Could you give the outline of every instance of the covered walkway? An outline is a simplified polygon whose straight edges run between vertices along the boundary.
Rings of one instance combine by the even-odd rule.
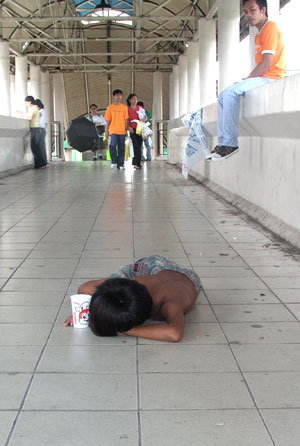
[[[300,275],[299,252],[274,237],[244,215],[193,180],[185,181],[178,170],[161,160],[145,164],[143,171],[111,171],[109,163],[53,163],[48,170],[30,170],[1,179],[0,218],[0,353],[0,444],[12,446],[82,445],[167,446],[299,446],[300,430]],[[153,252],[168,256],[184,266],[191,267],[200,275],[204,289],[193,312],[187,315],[184,339],[176,345],[127,337],[97,338],[88,331],[62,327],[63,319],[70,314],[70,297],[82,282],[106,276],[123,264]]]

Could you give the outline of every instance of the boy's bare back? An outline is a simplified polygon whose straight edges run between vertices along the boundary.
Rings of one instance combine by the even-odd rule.
[[[156,340],[173,342],[177,342],[181,340],[184,332],[184,314],[191,311],[196,299],[198,292],[193,283],[186,275],[176,271],[165,269],[156,274],[150,275],[137,276],[130,279],[138,282],[146,287],[152,299],[153,303],[151,318],[163,320],[165,323],[157,324],[145,324],[131,328],[130,330],[122,334]],[[97,286],[107,280],[106,279],[95,280],[84,283],[79,288],[78,293],[93,295]],[[72,317],[68,317],[63,325],[72,325]]]
[[[189,278],[183,274],[172,270],[164,270],[154,275],[140,276],[133,279],[145,285],[153,301],[153,305],[152,316],[156,317],[160,312],[161,307],[166,301],[180,303],[184,313],[191,311],[197,297],[197,290]]]

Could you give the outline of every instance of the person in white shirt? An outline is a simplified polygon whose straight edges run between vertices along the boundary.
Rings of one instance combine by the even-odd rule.
[[[99,160],[103,160],[103,149],[105,148],[104,137],[106,121],[103,116],[99,113],[97,111],[98,108],[96,104],[91,104],[89,108],[90,112],[89,116],[88,114],[88,119],[94,123],[96,127],[98,136],[96,150],[93,151],[93,160],[96,161],[97,159],[97,150],[99,150]]]
[[[35,103],[38,107],[40,115],[40,125],[41,131],[40,146],[40,150],[44,157],[47,159],[46,150],[46,114],[44,108],[44,106],[40,99],[35,99]]]

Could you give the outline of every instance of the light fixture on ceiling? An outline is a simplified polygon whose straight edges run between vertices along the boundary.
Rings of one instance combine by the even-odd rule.
[[[95,7],[95,11],[102,9],[103,11],[103,9],[107,9],[111,8],[111,5],[106,2],[108,1],[104,0],[101,0],[100,4]]]

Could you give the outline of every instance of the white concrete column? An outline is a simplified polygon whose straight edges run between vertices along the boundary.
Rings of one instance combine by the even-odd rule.
[[[174,75],[173,71],[169,73],[169,119],[174,119],[175,115],[174,117]]]
[[[153,133],[152,140],[153,144],[152,146],[153,150],[151,156],[155,159],[157,152],[157,121],[162,120],[163,116],[163,92],[162,85],[163,87],[162,76],[162,72],[153,72],[153,94],[152,117],[152,129]],[[161,154],[162,152],[162,140],[161,142]]]
[[[268,12],[268,19],[277,23],[278,23],[279,19],[280,7],[280,0],[267,0]]]
[[[236,56],[239,52],[240,29],[239,25],[240,21],[240,0],[228,0],[219,2],[218,23],[218,50],[219,72],[219,93],[238,79],[236,73],[239,73],[239,61]]]
[[[28,73],[27,68],[27,56],[15,56],[15,91],[16,105],[16,109],[20,111],[26,112],[25,99],[27,95],[27,77]]]
[[[15,88],[15,75],[11,74],[10,75],[10,94],[11,112],[11,116],[17,117],[18,116],[16,111],[16,107]]]
[[[202,107],[216,101],[216,81],[217,77],[216,50],[216,20],[207,20],[204,18],[198,20],[199,40],[199,59],[200,81],[200,106]]]
[[[41,91],[40,98],[43,104],[44,104],[44,108],[46,115],[46,145],[47,159],[51,161],[51,144],[50,121],[51,117],[50,100],[50,79],[49,72],[47,71],[41,71]]]
[[[179,116],[181,116],[187,113],[188,111],[188,61],[187,56],[183,54],[179,56]]]
[[[40,99],[41,93],[41,69],[39,65],[31,64],[30,65],[30,75],[31,91],[31,95],[36,99]]]
[[[61,136],[60,140],[61,148],[60,156],[64,159],[64,135],[65,131],[64,126],[64,114],[65,116],[64,107],[65,107],[64,100],[63,73],[54,73],[53,76],[53,109],[54,121],[60,122]]]
[[[188,102],[187,106],[188,112],[192,112],[197,111],[200,107],[200,79],[199,56],[199,46],[198,42],[189,42],[188,50],[187,54],[188,62]]]
[[[9,55],[9,43],[3,40],[0,44],[0,94],[1,98],[0,103],[0,115],[10,116],[11,112],[10,83]]]
[[[174,114],[173,118],[178,118],[179,116],[179,67],[178,65],[174,65],[173,67],[173,71],[174,89]]]

